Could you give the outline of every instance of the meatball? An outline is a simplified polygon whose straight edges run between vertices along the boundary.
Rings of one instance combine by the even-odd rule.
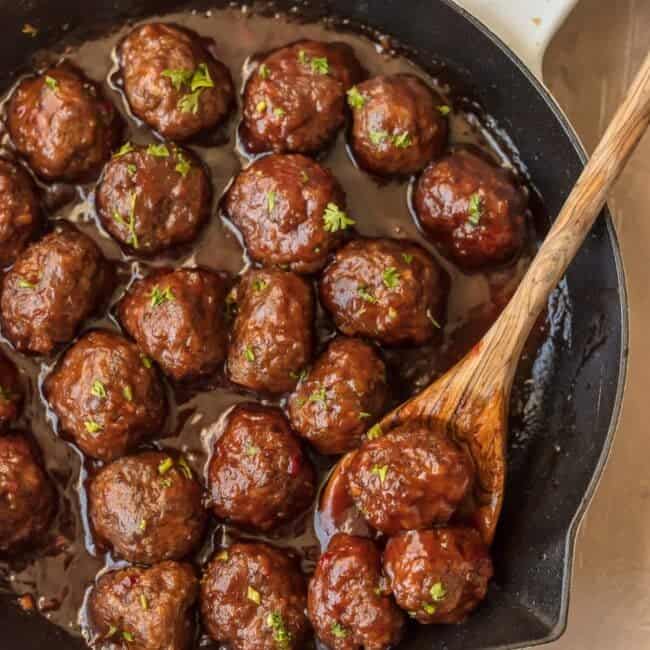
[[[374,347],[358,339],[340,337],[332,341],[289,398],[288,406],[291,422],[297,432],[315,446],[321,454],[340,454],[360,446],[364,434],[384,412],[388,396],[386,380],[386,369],[383,361]]]
[[[40,452],[32,438],[16,433],[0,436],[0,551],[14,550],[21,545],[37,541],[47,529],[52,519],[56,504],[55,490],[42,465]]]
[[[227,292],[227,282],[223,275],[207,270],[195,268],[183,268],[173,271],[164,269],[136,282],[120,303],[118,310],[120,321],[144,353],[159,363],[164,372],[177,381],[191,379],[212,374],[224,360],[226,353],[227,335],[225,317],[225,300]]]
[[[40,221],[40,209],[34,184],[28,173],[18,166],[0,158],[0,195],[2,199],[0,206],[0,266],[10,265],[23,250],[38,228]]]
[[[259,159],[237,176],[225,199],[225,213],[242,232],[248,252],[253,260],[265,265],[285,265],[298,273],[310,273],[322,269],[330,253],[342,243],[346,229],[355,223],[345,213],[345,195],[339,183],[330,172],[312,160],[301,155],[271,155]]]
[[[71,341],[84,320],[93,314],[104,301],[111,288],[113,276],[110,268],[97,245],[87,236],[69,224],[60,222],[52,232],[30,246],[20,255],[11,269],[4,277],[0,297],[0,313],[4,334],[17,349],[24,352],[49,354],[57,345]]]
[[[311,360],[314,343],[313,327],[314,313],[314,298],[310,285],[299,276],[286,271],[261,269],[247,272],[231,296],[238,308],[229,346],[227,366],[231,380],[252,390],[273,393],[288,392],[294,388],[302,370]]]
[[[210,179],[202,164],[188,151],[164,144],[137,146],[126,143],[107,165],[96,193],[96,204],[103,225],[110,234],[122,244],[141,255],[151,255],[174,246],[185,244],[195,239],[201,227],[209,219],[211,194]]]
[[[343,43],[302,40],[276,50],[264,57],[248,80],[244,92],[243,120],[241,134],[244,145],[250,153],[273,152],[316,152],[332,140],[345,121],[345,92],[364,77],[364,72],[351,47]]]
[[[250,528],[266,531],[299,515],[311,504],[315,491],[315,474],[312,464],[303,452],[284,415],[279,409],[255,404],[237,405],[229,416],[225,430],[215,445],[208,471],[208,484],[213,509],[216,516]]]
[[[18,85],[10,99],[7,112],[7,127],[15,148],[28,162],[33,171],[47,181],[88,182],[95,179],[119,142],[123,124],[115,108],[104,96],[99,84],[89,80],[78,70],[66,62],[37,75],[25,78]]]
[[[304,578],[295,563],[282,552],[264,543],[237,543],[215,555],[204,571],[200,597],[202,620],[210,636],[219,643],[227,644],[231,650],[277,650],[281,648],[288,650],[304,649],[309,627],[306,615],[306,587]]]
[[[13,362],[0,351],[0,430],[4,429],[9,424],[17,418],[21,409],[24,397],[24,393],[17,368]]]
[[[392,599],[386,578],[382,573],[380,553],[372,540],[338,533],[331,540],[327,550],[319,559],[315,572],[309,584],[308,607],[309,618],[319,639],[331,650],[355,650],[360,647],[369,650],[382,650],[397,645],[401,639],[404,616]]]
[[[427,167],[418,181],[414,194],[414,207],[421,226],[438,247],[440,251],[462,269],[471,270],[508,262],[515,258],[523,246],[526,230],[527,197],[524,191],[517,185],[511,172],[495,165],[476,149],[459,148]]]
[[[350,465],[347,476],[349,493],[358,509],[371,526],[384,533],[391,535],[403,530],[424,528],[434,524],[443,524],[447,522],[470,490],[473,482],[473,466],[467,454],[445,435],[421,426],[407,424],[368,442],[357,452]]]
[[[199,583],[192,567],[188,564],[166,561],[149,568],[130,567],[102,574],[88,597],[88,609],[89,621],[96,636],[93,646],[123,648],[138,650],[190,650],[194,637],[194,618],[192,609],[199,592]]]
[[[386,239],[364,239],[351,242],[342,248],[325,270],[320,282],[320,295],[323,306],[331,313],[338,328],[345,334],[367,336],[388,345],[409,344],[421,344],[431,339],[441,327],[446,302],[447,278],[435,260],[420,246],[411,242]]]
[[[165,452],[149,451],[137,455],[121,458],[104,467],[91,481],[89,491],[89,513],[95,535],[101,546],[111,548],[120,557],[132,562],[150,564],[163,560],[184,558],[200,544],[206,521],[206,514],[202,504],[202,488],[184,457],[175,457]]]
[[[44,390],[49,403],[58,418],[60,428],[90,457],[109,461],[125,454],[145,438],[160,433],[165,420],[166,408],[164,390],[154,368],[144,364],[140,353],[135,345],[116,333],[105,331],[94,331],[84,336],[67,350],[45,382]]]
[[[391,587],[398,604],[421,623],[460,623],[485,597],[489,580],[494,573],[488,550],[477,531],[469,528],[451,527],[420,531],[408,531],[390,539],[384,553],[384,566],[391,583]]]
[[[404,176],[416,173],[423,169],[430,160],[441,155],[446,146],[448,130],[447,120],[440,112],[443,102],[422,80],[409,74],[396,74],[373,78],[348,91],[348,101],[353,111],[353,123],[351,131],[351,146],[356,162],[364,169],[375,174],[385,176],[397,175]]]
[[[235,96],[233,83],[228,69],[209,52],[210,42],[192,31],[169,24],[151,23],[138,26],[130,32],[118,47],[118,56],[123,77],[123,87],[132,112],[164,137],[175,140],[183,140],[217,126],[225,119],[234,103]]]

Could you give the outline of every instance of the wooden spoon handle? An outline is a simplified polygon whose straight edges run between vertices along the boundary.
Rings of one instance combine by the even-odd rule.
[[[539,315],[546,306],[550,294],[559,282],[603,207],[610,188],[625,166],[629,157],[634,150],[650,123],[650,53],[643,63],[625,98],[563,207],[511,301],[485,337],[485,345],[491,347],[498,346],[501,363],[508,366],[513,371],[527,337]],[[561,161],[548,160],[548,164],[561,164]]]

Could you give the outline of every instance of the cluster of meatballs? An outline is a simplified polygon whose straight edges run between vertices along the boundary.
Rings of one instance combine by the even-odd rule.
[[[449,523],[472,489],[475,471],[466,452],[448,438],[418,426],[383,432],[375,425],[389,408],[389,385],[380,346],[413,346],[435,341],[446,316],[446,273],[426,248],[407,240],[359,237],[341,185],[329,170],[309,156],[326,148],[347,121],[354,163],[374,176],[417,176],[412,200],[420,225],[441,253],[467,272],[512,260],[523,245],[527,197],[512,175],[476,148],[448,146],[449,105],[420,79],[409,74],[368,77],[348,44],[300,41],[261,56],[245,84],[240,137],[249,154],[260,155],[235,178],[220,204],[225,217],[239,229],[253,265],[234,282],[224,273],[201,268],[158,268],[131,284],[114,311],[123,331],[87,330],[65,350],[44,382],[43,393],[58,421],[59,432],[99,465],[88,487],[89,516],[96,545],[132,565],[99,576],[87,604],[96,643],[109,647],[185,650],[194,642],[193,608],[198,601],[207,634],[235,650],[302,648],[313,630],[327,648],[381,650],[399,643],[406,615],[426,624],[459,622],[484,598],[492,571],[488,550],[476,530]],[[68,222],[44,223],[31,171],[41,182],[96,183],[95,204],[100,226],[132,256],[147,258],[194,241],[210,217],[211,179],[200,159],[181,143],[222,124],[235,104],[235,89],[228,69],[213,56],[210,42],[178,26],[155,23],[135,27],[116,48],[129,111],[160,137],[153,145],[123,142],[123,120],[97,84],[66,62],[20,81],[7,107],[7,128],[20,162],[0,159],[0,263],[6,267],[0,292],[0,317],[3,334],[20,354],[51,355],[75,339],[89,318],[103,310],[116,283],[113,270],[94,241]],[[308,585],[293,557],[265,542],[241,542],[217,550],[199,579],[188,560],[202,543],[209,513],[250,532],[272,534],[307,511],[315,498],[317,477],[307,446],[326,456],[355,451],[346,479],[350,498],[381,541],[339,533],[332,539]],[[0,364],[0,551],[16,551],[46,532],[56,509],[56,493],[31,434],[7,429],[20,412],[24,392],[14,364],[3,356]],[[195,469],[178,453],[137,449],[163,431],[168,407],[163,378],[183,383],[212,375],[222,367],[238,389],[271,398],[286,396],[286,409],[246,401],[231,409],[214,443],[204,486]],[[319,301],[338,332],[320,351],[314,325]]]

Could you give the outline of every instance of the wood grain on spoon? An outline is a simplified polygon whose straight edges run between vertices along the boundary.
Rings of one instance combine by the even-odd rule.
[[[513,378],[522,348],[535,322],[605,204],[607,194],[646,130],[650,119],[650,55],[648,55],[620,107],[551,228],[545,240],[510,302],[483,338],[463,359],[427,388],[385,416],[380,425],[384,433],[409,421],[418,420],[443,431],[468,449],[475,462],[477,473],[475,522],[488,545],[492,542],[503,502],[506,468],[506,443],[509,399]],[[321,503],[329,497],[327,485]]]

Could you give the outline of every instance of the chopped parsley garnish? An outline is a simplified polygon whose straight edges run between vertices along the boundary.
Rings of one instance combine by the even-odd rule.
[[[191,112],[195,114],[198,112],[200,96],[204,89],[215,87],[207,65],[201,62],[193,72],[186,70],[166,70],[161,74],[170,78],[176,90],[180,90],[184,87],[189,87],[190,92],[182,96],[179,100],[177,106],[180,111],[186,113]]]
[[[441,105],[437,107],[437,109],[442,116],[447,116],[451,111],[451,107],[447,105]]]
[[[430,309],[427,309],[426,314],[427,317],[436,328],[441,329],[443,329],[441,325],[433,316]]]
[[[256,112],[259,113],[263,113],[266,111],[267,107],[267,102],[264,100],[260,100],[256,105]]]
[[[289,376],[293,379],[300,381],[304,380],[307,376],[308,372],[307,373],[307,369],[302,369],[299,373],[295,371],[290,371]]]
[[[18,281],[18,287],[22,289],[34,289],[36,288],[36,284],[29,281],[24,278],[20,277]]]
[[[266,197],[267,207],[268,213],[271,214],[273,213],[276,203],[276,192],[272,190],[268,192]]]
[[[159,481],[160,485],[161,485],[166,488],[168,488],[172,486],[173,482],[171,478],[161,478]]]
[[[184,113],[190,113],[197,114],[199,106],[199,97],[202,91],[198,89],[198,91],[184,95],[178,102],[177,106],[180,111]]]
[[[447,595],[447,591],[442,582],[437,582],[433,584],[430,590],[430,594],[433,601],[439,602],[445,599]]]
[[[336,622],[331,625],[331,631],[334,637],[341,639],[348,637],[348,632],[340,623]]]
[[[85,421],[84,425],[87,432],[93,434],[98,432],[102,430],[102,426],[94,420],[90,419]]]
[[[311,59],[310,64],[312,72],[316,74],[327,75],[329,72],[329,65],[327,57],[315,57]]]
[[[304,50],[300,50],[298,54],[298,59],[300,63],[304,65],[308,63],[309,60]]]
[[[422,607],[423,610],[426,614],[431,615],[435,614],[436,610],[436,606],[432,604],[426,603],[424,603]]]
[[[191,480],[193,477],[192,471],[186,459],[182,455],[178,461],[178,465],[181,471],[188,480]]]
[[[124,396],[126,400],[130,402],[133,401],[133,394],[131,386],[127,385],[123,387],[123,396]]]
[[[273,631],[273,638],[279,648],[287,648],[291,642],[292,636],[291,632],[286,627],[283,619],[280,613],[276,612],[273,613],[269,613],[266,619],[266,623]]]
[[[353,226],[356,222],[352,219],[334,203],[328,203],[323,215],[324,229],[328,232],[336,232],[347,229],[349,226]]]
[[[146,519],[142,519],[139,523],[139,527],[140,531],[144,532],[145,531],[147,527],[147,523]]]
[[[140,357],[142,364],[145,368],[150,369],[152,368],[152,361],[148,356],[144,355],[140,355]]]
[[[22,30],[21,29],[22,33],[32,38],[36,37],[38,33],[38,29],[32,25],[28,23],[24,23]]]
[[[255,279],[252,284],[253,288],[256,292],[260,292],[264,290],[268,285],[267,281],[263,279]]]
[[[105,638],[110,638],[114,636],[118,631],[118,628],[114,625],[110,625],[108,632],[106,633]]]
[[[388,470],[388,465],[379,466],[375,464],[371,469],[371,474],[379,476],[380,483],[383,484],[386,478]]]
[[[127,170],[130,175],[133,176],[137,173],[137,166],[134,164],[128,164],[127,166]]]
[[[258,605],[261,603],[261,594],[253,587],[249,585],[247,589],[247,598],[251,601]]]
[[[310,402],[323,402],[323,403],[327,401],[327,392],[325,387],[321,387],[309,395],[308,400]]]
[[[160,475],[164,475],[173,468],[174,462],[171,457],[168,457],[159,463],[158,468],[158,472]]]
[[[255,354],[253,349],[252,346],[247,346],[244,350],[244,356],[247,361],[251,362],[255,361]]]
[[[152,290],[150,294],[150,301],[151,307],[155,308],[160,306],[175,299],[172,289],[170,287],[166,287],[162,290],[159,285],[155,285]]]
[[[113,158],[118,158],[127,154],[135,150],[131,142],[128,141],[122,145],[118,151],[113,154]]]
[[[214,87],[214,84],[207,66],[205,63],[200,63],[195,70],[190,81],[190,90],[194,92],[200,89]]]
[[[268,66],[264,63],[263,63],[258,67],[258,72],[259,76],[263,79],[268,79],[269,75],[270,77],[270,72]]]
[[[408,264],[411,264],[412,261],[414,256],[411,254],[406,253],[402,253],[402,257],[404,261]]]
[[[50,90],[55,91],[58,89],[58,81],[54,78],[50,76],[46,75],[44,80],[46,85]]]
[[[374,440],[382,436],[383,432],[380,425],[379,424],[375,424],[374,426],[369,429],[366,435],[369,440]]]
[[[102,381],[96,378],[93,382],[91,389],[91,394],[101,399],[105,399],[107,396],[106,388]]]
[[[135,210],[137,198],[136,192],[131,193],[131,206],[128,220],[124,217],[116,210],[113,212],[113,218],[116,222],[125,227],[129,230],[129,236],[126,243],[131,245],[135,249],[139,248],[139,244],[135,228],[136,224],[136,219]]]
[[[384,284],[387,288],[392,289],[398,286],[400,282],[400,274],[395,267],[388,267],[383,271],[382,275],[382,279]]]
[[[177,91],[181,90],[182,87],[189,84],[193,75],[193,71],[186,69],[167,69],[162,72],[162,76],[170,79],[172,84]]]
[[[135,637],[132,633],[127,631],[123,631],[122,634],[123,639],[129,643],[131,643],[135,641]]]
[[[350,107],[354,109],[358,109],[362,108],[365,104],[365,99],[356,86],[354,86],[347,91],[347,100]]]
[[[139,598],[140,605],[142,609],[142,610],[146,611],[149,607],[147,598],[146,598],[145,594],[141,594]]]
[[[306,184],[310,181],[309,176],[307,172],[303,170],[302,172],[301,170],[301,180],[303,184]]]
[[[247,456],[252,457],[256,456],[259,452],[260,451],[259,447],[253,445],[249,445],[246,449],[246,452]]]
[[[177,163],[175,169],[184,179],[191,170],[191,163],[180,151],[176,151],[176,159]]]
[[[216,559],[222,562],[227,562],[229,558],[229,554],[227,550],[225,549],[221,551],[216,555]]]
[[[388,132],[384,130],[372,130],[369,132],[369,136],[372,143],[377,146],[383,144],[389,136]]]
[[[359,411],[359,419],[366,419],[372,417],[372,414],[368,412],[361,411],[360,413]]]
[[[393,143],[395,147],[402,148],[408,148],[413,144],[412,139],[409,133],[405,131],[399,134],[395,134],[393,137]]]
[[[284,109],[280,107],[276,107],[273,111],[274,115],[278,117],[281,117],[285,115],[286,113]]]
[[[468,209],[469,215],[468,222],[474,226],[476,226],[479,224],[483,211],[483,199],[479,193],[475,193],[470,196]]]
[[[376,304],[378,301],[377,297],[369,291],[367,285],[360,285],[357,289],[358,295],[365,301],[372,304]]]
[[[152,156],[162,158],[171,156],[168,147],[163,143],[159,144],[152,144],[147,147],[146,153]]]

